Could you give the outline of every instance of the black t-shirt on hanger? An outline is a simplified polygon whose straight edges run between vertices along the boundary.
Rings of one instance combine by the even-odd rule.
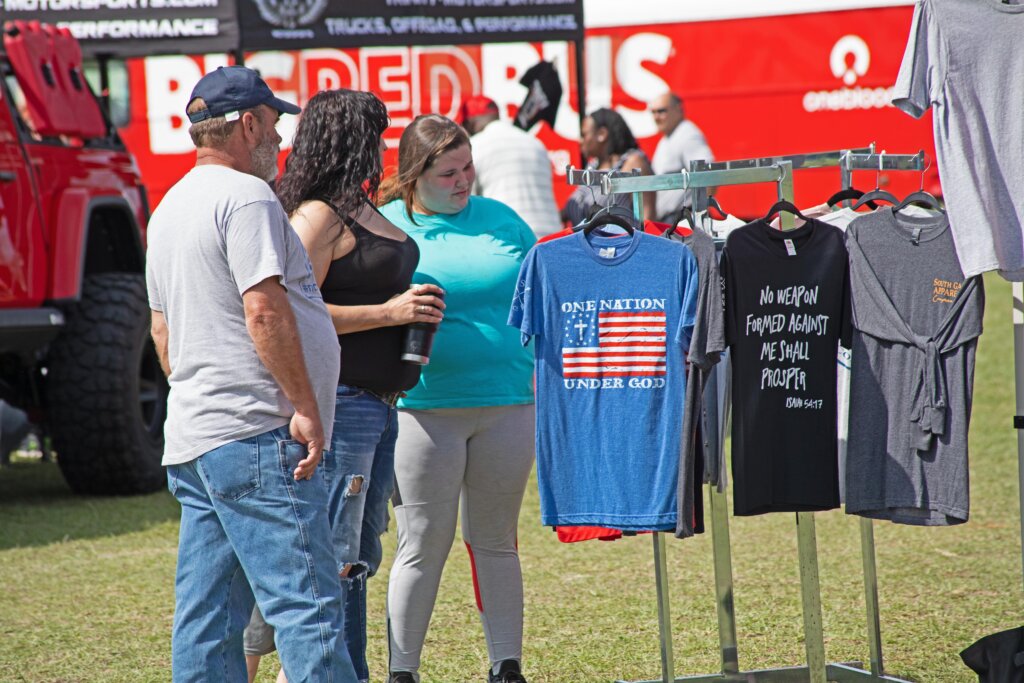
[[[732,466],[734,481],[734,514],[753,515],[767,512],[824,510],[839,507],[837,448],[837,348],[841,339],[848,348],[851,333],[847,250],[840,229],[813,219],[795,230],[780,231],[759,220],[733,231],[727,239],[720,266],[726,304],[726,337],[731,351],[733,386]]]

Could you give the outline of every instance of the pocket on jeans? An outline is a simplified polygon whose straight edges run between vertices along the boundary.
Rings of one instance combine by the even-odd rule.
[[[199,458],[198,463],[207,481],[207,486],[211,494],[224,500],[238,500],[261,487],[260,472],[260,453],[257,438],[251,438],[227,444],[205,454]]]
[[[279,463],[289,487],[299,500],[313,503],[326,514],[328,477],[324,467],[324,458],[322,457],[313,476],[310,480],[293,480],[293,474],[295,469],[300,461],[308,457],[308,449],[306,445],[291,439],[285,439],[278,442],[278,451]]]
[[[301,460],[306,459],[309,454],[307,445],[292,439],[282,439],[277,442],[279,463],[284,473],[290,478]],[[322,453],[321,459],[317,466],[313,479],[318,479],[326,475],[326,467],[336,467],[334,456],[326,448]]]

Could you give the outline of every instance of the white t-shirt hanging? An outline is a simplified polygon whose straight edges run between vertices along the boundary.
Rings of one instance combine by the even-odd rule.
[[[916,6],[910,36],[895,88],[893,105],[918,118],[934,106],[933,122],[939,170],[956,248],[965,277],[996,269],[1008,280],[1024,280],[1024,138],[1024,116],[1020,115],[1024,96],[1024,0],[921,0]]]

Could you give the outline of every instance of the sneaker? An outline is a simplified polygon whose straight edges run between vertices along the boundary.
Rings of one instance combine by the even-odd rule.
[[[397,672],[391,672],[388,681],[391,683],[417,683],[414,676],[411,672],[399,671]]]
[[[493,673],[493,668],[489,673],[489,683],[527,683],[526,679],[521,675],[519,662],[517,660],[509,659],[501,662],[497,674]]]

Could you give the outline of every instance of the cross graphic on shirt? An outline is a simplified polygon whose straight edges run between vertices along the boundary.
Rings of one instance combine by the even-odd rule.
[[[587,329],[588,325],[581,320],[572,326],[577,329],[579,334],[579,338],[582,343],[583,339],[583,332]]]

